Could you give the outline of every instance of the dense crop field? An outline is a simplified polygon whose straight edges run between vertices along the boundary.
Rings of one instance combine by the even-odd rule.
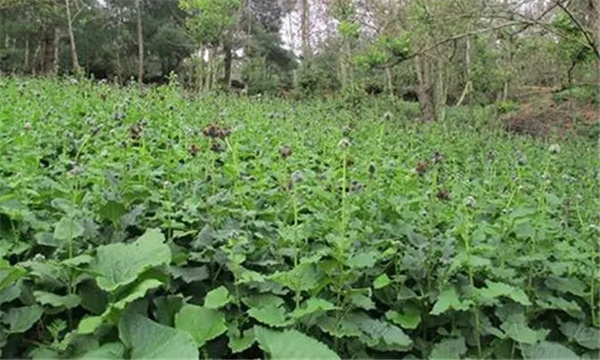
[[[599,358],[600,284],[598,239],[600,235],[598,169],[600,165],[596,144],[585,140],[541,141],[492,130],[487,109],[450,109],[445,123],[414,124],[415,104],[400,104],[395,108],[368,98],[350,109],[339,101],[288,102],[280,100],[221,97],[185,98],[176,87],[161,87],[140,95],[136,89],[112,89],[108,85],[57,81],[0,79],[0,347],[3,357],[72,358],[426,358]]]

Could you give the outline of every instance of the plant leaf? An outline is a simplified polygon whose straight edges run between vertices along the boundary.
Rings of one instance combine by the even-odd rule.
[[[59,308],[63,307],[69,309],[77,307],[80,303],[80,298],[77,294],[72,294],[61,296],[49,292],[41,291],[34,291],[34,296],[36,299],[36,301],[42,305],[49,305],[53,307]]]
[[[284,327],[289,325],[290,321],[286,317],[286,313],[285,308],[281,307],[267,306],[269,307],[257,308],[250,308],[247,312],[248,315],[262,323],[275,327]]]
[[[188,332],[194,339],[198,347],[202,347],[206,342],[215,338],[227,331],[225,318],[223,314],[216,310],[188,304],[182,307],[175,317],[175,328]]]
[[[385,287],[389,285],[391,281],[387,275],[388,274],[383,274],[379,276],[374,280],[373,285],[375,289],[380,289]]]
[[[89,316],[91,317],[86,317],[82,319],[79,323],[77,331],[80,334],[91,334],[95,332],[98,327],[102,324],[104,320],[101,316]]]
[[[420,313],[416,310],[410,311],[405,312],[401,314],[395,311],[390,310],[385,313],[387,319],[400,326],[405,329],[416,329],[421,321],[421,317]]]
[[[116,224],[127,211],[124,205],[116,201],[112,200],[105,203],[100,209],[98,213],[102,218],[110,221]]]
[[[554,290],[565,293],[570,293],[580,297],[584,297],[586,289],[586,284],[577,278],[575,277],[567,278],[563,278],[552,275],[545,280],[545,285]]]
[[[230,301],[229,291],[224,286],[220,286],[220,287],[209,292],[206,296],[204,302],[204,307],[213,309],[217,309],[227,305]]]
[[[465,339],[463,336],[456,338],[449,338],[445,339],[438,343],[434,346],[429,358],[431,360],[442,359],[460,359],[467,351]]]
[[[249,307],[256,308],[262,308],[270,306],[278,307],[284,304],[284,300],[279,297],[272,294],[260,294],[254,295],[248,297],[242,298],[242,302]]]
[[[317,340],[295,330],[287,330],[280,332],[267,329],[259,326],[255,326],[254,331],[256,338],[261,349],[270,355],[270,359],[341,359],[338,355],[325,345]]]
[[[125,297],[116,302],[110,305],[113,307],[121,310],[125,309],[126,305],[132,302],[145,296],[148,290],[157,288],[163,285],[162,281],[155,279],[147,279],[137,284],[129,291]]]
[[[229,342],[227,343],[233,354],[244,351],[252,346],[256,340],[254,333],[254,327],[244,332],[243,336],[239,336],[239,331],[233,332],[232,331],[228,332]]]
[[[560,328],[561,332],[571,341],[574,341],[578,344],[586,348],[595,350],[600,349],[600,329],[592,327],[585,326],[584,324],[571,322],[561,323]]]
[[[470,301],[461,301],[455,288],[451,287],[451,288],[444,290],[439,296],[430,314],[435,315],[439,315],[451,309],[456,310],[468,310],[470,306]]]
[[[183,297],[180,295],[171,295],[159,297],[153,300],[154,305],[156,310],[155,313],[155,317],[160,324],[164,325],[173,327],[174,323],[174,319],[175,315],[179,312],[183,305]]]
[[[533,359],[559,359],[563,360],[570,359],[581,359],[573,351],[561,344],[553,342],[546,341],[542,341],[532,345],[524,345],[522,350],[526,358]]]
[[[532,305],[528,297],[522,289],[519,289],[507,284],[503,283],[488,281],[486,279],[486,288],[481,289],[477,289],[476,294],[481,297],[481,301],[485,303],[502,296],[507,297],[516,302],[526,306]]]
[[[101,246],[97,249],[97,256],[92,268],[101,274],[97,279],[98,286],[105,291],[113,291],[120,287],[134,282],[139,275],[146,270],[155,267],[168,264],[171,259],[171,255],[170,248],[164,242],[164,237],[159,230],[154,229],[150,229],[135,242],[131,244],[126,244],[120,243]]]
[[[58,223],[56,223],[53,235],[56,240],[63,242],[69,241],[83,235],[84,231],[83,226],[79,222],[72,218],[67,217],[63,217]]]
[[[368,252],[363,252],[356,254],[347,260],[345,264],[352,268],[370,268],[374,266],[377,261],[378,253],[373,251]]]
[[[34,306],[16,307],[10,308],[6,314],[4,315],[2,319],[4,323],[9,325],[8,333],[22,333],[30,329],[41,317],[43,313],[43,307],[36,305],[32,305]]]
[[[307,300],[298,308],[293,311],[290,315],[293,318],[298,319],[308,315],[334,310],[339,308],[331,303],[323,299],[311,297]]]
[[[130,359],[199,359],[199,353],[193,338],[187,332],[161,325],[141,315],[134,313],[125,313],[122,317],[119,323],[119,335],[125,346],[131,350]]]
[[[538,333],[534,330],[528,327],[525,321],[525,316],[521,313],[517,313],[508,316],[507,320],[501,324],[501,328],[506,334],[509,337],[515,341],[522,344],[535,344],[538,340]]]
[[[361,294],[351,294],[350,296],[350,300],[352,304],[359,308],[361,308],[365,310],[371,310],[376,308],[375,304],[372,299],[368,296]]]
[[[181,279],[188,284],[197,281],[201,281],[205,280],[209,278],[208,268],[206,266],[196,267],[188,267],[170,266],[169,271],[174,279]]]
[[[17,282],[19,279],[27,274],[27,270],[23,268],[19,267],[14,267],[10,266],[9,262],[4,260],[0,258],[0,292]]]
[[[115,342],[111,343],[107,343],[95,349],[89,351],[83,355],[77,358],[80,359],[125,359],[125,348],[123,344]]]

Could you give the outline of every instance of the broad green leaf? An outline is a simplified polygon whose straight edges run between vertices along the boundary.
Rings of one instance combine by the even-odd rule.
[[[464,354],[465,356],[467,349],[464,337],[461,337],[455,338],[448,338],[443,340],[435,345],[429,357],[430,360],[434,360],[455,359],[461,359]]]
[[[538,333],[534,330],[528,327],[525,321],[525,317],[522,313],[518,313],[509,316],[506,321],[503,322],[500,327],[505,333],[509,337],[515,341],[522,344],[535,344],[538,340]]]
[[[54,237],[53,233],[47,232],[43,232],[35,234],[35,237],[37,244],[44,246],[53,247],[55,248],[60,247],[61,243],[62,242],[58,239]]]
[[[53,235],[55,239],[62,242],[69,241],[83,235],[84,231],[83,226],[76,220],[68,217],[64,217],[57,223],[56,223]]]
[[[586,348],[595,350],[600,349],[600,329],[594,327],[590,327],[580,323],[567,322],[561,324],[560,327],[561,332],[571,341],[574,341],[578,344]]]
[[[130,359],[199,359],[199,352],[197,346],[192,337],[189,333],[176,329],[161,325],[141,315],[133,313],[126,313],[121,319],[118,326],[120,338],[127,348],[131,350]]]
[[[391,281],[387,275],[388,274],[383,274],[381,275],[375,279],[373,285],[375,289],[380,289],[385,287],[389,285]]]
[[[91,334],[95,332],[98,327],[102,324],[104,320],[101,316],[89,316],[91,317],[86,317],[82,319],[79,323],[77,330],[78,334]]]
[[[573,317],[578,318],[582,316],[583,312],[581,308],[578,303],[572,300],[567,300],[561,297],[557,297],[549,295],[545,295],[544,299],[540,299],[536,300],[536,305],[543,309],[547,309],[560,310],[565,312]]]
[[[345,320],[356,325],[362,334],[359,338],[365,343],[371,347],[375,347],[379,345],[383,342],[385,345],[394,347],[397,350],[405,349],[411,346],[412,340],[398,327],[381,320],[371,318],[366,314],[361,312],[359,313],[352,313],[345,316]]]
[[[362,334],[356,323],[352,322],[346,315],[339,320],[332,316],[322,316],[317,319],[317,326],[323,331],[329,334],[334,337],[338,338],[351,337],[358,337],[362,335]]]
[[[338,309],[338,307],[331,303],[323,299],[315,298],[311,297],[303,303],[300,307],[296,309],[290,314],[292,318],[298,319],[311,314],[320,313],[333,310]]]
[[[38,282],[42,284],[47,288],[53,289],[58,288],[62,288],[68,285],[69,279],[69,270],[64,267],[60,266],[54,262],[41,262],[31,261],[23,263],[30,269],[29,275],[37,278]]]
[[[557,291],[566,293],[570,293],[577,296],[584,297],[586,290],[586,284],[577,278],[576,277],[564,278],[559,277],[552,275],[546,279],[545,283],[549,288]]]
[[[78,286],[78,293],[81,299],[81,306],[92,314],[97,315],[101,314],[105,311],[108,306],[109,302],[109,294],[98,287],[96,281],[86,281]]]
[[[101,346],[86,353],[78,358],[79,359],[125,359],[125,348],[123,344],[114,342],[112,343],[107,343]]]
[[[369,252],[363,252],[356,254],[347,260],[345,264],[346,265],[352,268],[372,268],[377,261],[378,253],[373,251]]]
[[[361,294],[353,294],[351,295],[350,296],[350,300],[352,304],[359,308],[361,308],[365,310],[371,310],[376,308],[375,304],[371,298],[365,295]]]
[[[15,283],[19,279],[27,274],[27,270],[23,268],[10,266],[9,262],[0,258],[0,291],[4,290]]]
[[[561,344],[553,342],[546,341],[542,341],[532,345],[525,345],[521,348],[526,359],[558,359],[562,360],[573,359],[581,359],[573,351]]]
[[[147,279],[137,284],[129,291],[125,297],[110,305],[117,309],[125,309],[126,305],[140,298],[144,297],[149,290],[157,288],[163,285],[162,281],[155,279]]]
[[[469,309],[471,304],[470,301],[461,301],[455,288],[451,287],[451,288],[444,290],[439,296],[430,314],[435,315],[439,315],[449,310],[453,310],[464,311]]]
[[[295,330],[286,330],[282,332],[275,331],[258,326],[254,326],[254,331],[256,338],[261,349],[271,356],[268,358],[275,359],[341,359],[338,355],[325,345],[317,340]]]
[[[97,249],[97,253],[96,260],[91,267],[101,275],[97,279],[98,286],[102,289],[111,292],[122,286],[132,283],[144,271],[157,266],[166,265],[171,261],[171,253],[169,247],[164,242],[164,237],[159,230],[153,229],[148,229],[145,234],[132,244],[125,244],[121,243],[102,246]]]
[[[197,281],[201,281],[205,280],[209,278],[208,268],[206,266],[196,267],[188,267],[170,266],[169,271],[174,279],[181,279],[188,284]]]
[[[519,289],[507,284],[489,281],[486,280],[486,288],[476,290],[476,294],[480,297],[483,303],[488,303],[492,300],[499,297],[507,297],[514,301],[523,305],[526,306],[532,305],[528,297],[522,289]]]
[[[285,309],[282,307],[277,307],[270,306],[262,308],[250,308],[247,312],[248,315],[262,323],[269,325],[273,327],[284,327],[290,324],[290,320],[287,318]]]
[[[59,359],[61,355],[57,352],[51,349],[44,347],[36,347],[38,348],[34,348],[29,354],[29,356],[32,360],[36,360],[38,359],[42,360],[53,359]]]
[[[207,308],[188,304],[182,307],[175,317],[175,328],[188,332],[194,339],[198,347],[202,347],[206,342],[219,336],[227,331],[225,316],[217,310]]]
[[[322,276],[314,264],[305,263],[299,265],[290,271],[286,272],[278,272],[270,276],[271,279],[295,291],[310,291],[318,286]]]
[[[526,239],[533,239],[535,235],[535,230],[529,221],[524,221],[517,224],[516,225],[514,229],[517,239],[525,240]]]
[[[101,207],[98,213],[102,218],[110,221],[116,224],[120,219],[127,211],[124,205],[118,202],[114,201],[108,201]]]
[[[0,291],[0,305],[10,302],[16,299],[21,295],[23,283],[19,281],[10,286],[2,291]]]
[[[259,273],[255,271],[245,269],[241,274],[236,280],[235,284],[237,285],[255,282],[260,283],[265,281],[265,277]]]
[[[69,309],[76,307],[80,304],[80,300],[79,296],[75,294],[71,294],[63,296],[57,295],[49,292],[41,291],[34,291],[34,296],[36,299],[36,301],[42,305],[49,305],[53,307],[59,308],[63,307]]]
[[[224,286],[220,286],[220,287],[209,292],[206,296],[204,303],[204,307],[213,309],[217,309],[227,305],[230,301],[229,291]]]
[[[9,326],[8,333],[22,333],[30,329],[41,317],[43,313],[43,307],[36,305],[32,306],[18,307],[13,307],[9,309],[7,313],[6,312],[2,318],[2,321]]]
[[[86,254],[82,254],[73,258],[62,261],[61,264],[66,266],[73,267],[78,267],[82,265],[91,263],[92,262],[94,258],[91,256]]]
[[[175,315],[179,312],[183,305],[183,297],[180,295],[171,295],[159,297],[153,300],[154,305],[156,310],[155,312],[155,316],[158,322],[164,325],[173,327]]]
[[[284,304],[284,300],[277,296],[270,294],[260,294],[254,295],[248,297],[242,298],[242,302],[249,307],[254,308],[262,308],[271,306],[278,307]]]
[[[405,329],[416,329],[421,321],[421,317],[419,312],[415,309],[416,310],[399,313],[395,311],[387,311],[385,314],[387,319],[400,326]]]
[[[511,217],[516,218],[520,218],[527,217],[533,215],[537,213],[537,209],[530,207],[518,207],[520,208],[516,208],[511,214]]]
[[[229,340],[228,342],[228,346],[234,354],[239,353],[246,350],[252,346],[256,340],[254,333],[254,328],[244,331],[243,336],[240,336],[239,331],[234,332],[232,331],[228,332],[228,336]]]

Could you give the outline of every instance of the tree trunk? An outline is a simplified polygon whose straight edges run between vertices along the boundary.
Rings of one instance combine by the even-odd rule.
[[[310,15],[309,0],[301,0],[301,24],[302,46],[302,52],[304,59],[305,65],[309,64],[312,58],[312,52],[310,40]]]
[[[432,92],[431,78],[429,61],[427,59],[424,55],[415,56],[415,64],[418,80],[418,86],[417,93],[421,111],[421,118],[422,122],[430,122],[436,119],[434,100]]]
[[[58,75],[59,69],[60,46],[60,32],[58,27],[57,26],[54,30],[54,50],[53,65],[53,69],[52,71],[54,76]]]
[[[393,76],[392,71],[390,67],[386,67],[386,72],[387,84],[389,95],[392,101],[394,100],[394,93]]]
[[[347,80],[347,72],[345,54],[342,54],[342,56],[339,56],[339,62],[340,66],[339,67],[340,73],[339,75],[342,88],[342,89],[346,89],[348,81]]]
[[[576,61],[572,61],[570,66],[567,72],[567,86],[571,86],[573,82],[573,73],[577,63]]]
[[[32,69],[32,75],[36,75],[38,68],[38,58],[40,54],[41,48],[41,44],[38,44],[35,51],[34,52],[32,64],[33,64]]]
[[[230,90],[231,76],[232,70],[233,54],[230,46],[225,44],[224,49],[225,56],[224,61],[224,82],[225,88],[228,92]]]
[[[435,73],[434,72],[435,77],[434,96],[434,108],[435,120],[444,120],[445,116],[445,111],[447,100],[447,90],[445,80],[445,71],[446,67],[441,56],[438,56],[436,62],[436,66],[434,67]]]
[[[28,33],[25,37],[24,66],[23,71],[25,72],[23,73],[28,73],[30,60],[30,48],[29,37]]]
[[[142,17],[141,0],[136,0],[135,5],[136,5],[137,21],[138,50],[138,59],[139,63],[138,74],[138,82],[141,89],[143,83],[144,73],[144,45],[143,36]]]
[[[466,97],[473,89],[471,78],[471,58],[470,54],[471,50],[471,41],[469,36],[466,39],[465,61],[466,71],[466,82],[465,87],[458,102],[457,102],[456,106],[461,106]]]
[[[81,74],[81,70],[78,59],[77,53],[74,33],[73,26],[73,20],[71,16],[70,4],[70,0],[65,0],[66,9],[67,15],[68,29],[70,41],[71,50],[71,54],[74,72],[77,76]]]

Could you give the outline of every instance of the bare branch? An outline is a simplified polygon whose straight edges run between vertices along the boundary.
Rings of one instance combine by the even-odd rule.
[[[589,47],[593,50],[598,59],[600,59],[600,50],[590,35],[590,30],[583,26],[583,25],[565,5],[559,0],[554,0],[554,3],[564,11],[567,15],[572,20],[575,25],[585,37]]]
[[[472,36],[494,31],[513,26],[521,25],[524,23],[521,21],[514,21],[488,28],[471,31],[455,35],[441,40],[430,46],[426,47],[403,58],[397,58],[381,66],[383,68],[391,67],[395,66],[400,63],[405,61],[427,53],[436,48],[449,42]]]

